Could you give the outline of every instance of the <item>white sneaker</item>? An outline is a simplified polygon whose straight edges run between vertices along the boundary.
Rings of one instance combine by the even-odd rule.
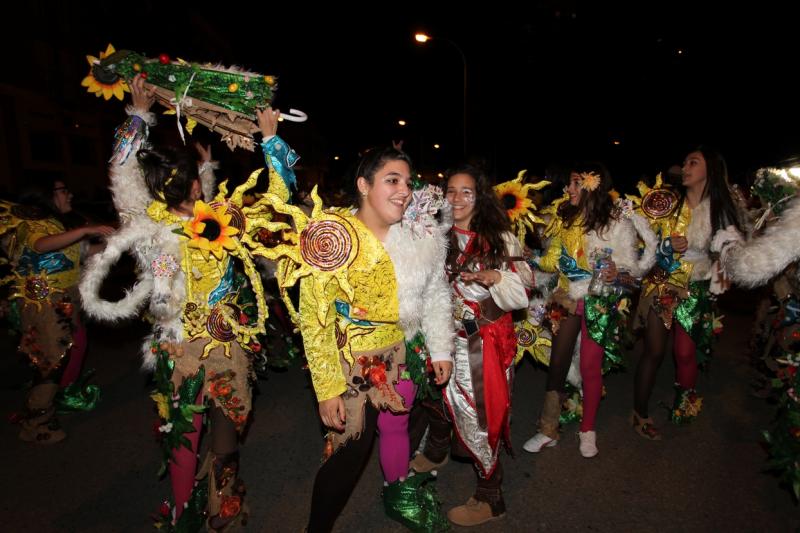
[[[532,453],[538,453],[545,447],[553,447],[557,445],[558,441],[542,433],[537,433],[536,435],[524,443],[523,448],[526,451]]]
[[[580,443],[579,448],[581,455],[585,458],[590,458],[596,456],[599,451],[596,445],[596,431],[588,431],[586,432],[579,432],[579,437]]]

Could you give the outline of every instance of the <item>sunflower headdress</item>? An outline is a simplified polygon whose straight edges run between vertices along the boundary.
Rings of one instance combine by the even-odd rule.
[[[580,179],[580,188],[587,191],[592,192],[598,188],[602,180],[601,176],[598,173],[591,171],[587,172],[579,173]]]
[[[507,213],[512,225],[513,230],[520,242],[524,242],[524,237],[528,230],[533,230],[535,223],[543,224],[544,220],[535,215],[536,207],[528,196],[530,190],[540,190],[551,183],[544,180],[534,183],[522,184],[527,170],[521,170],[515,179],[504,182],[493,187]]]
[[[128,83],[138,74],[146,79],[146,84],[155,88],[155,99],[177,115],[180,133],[183,138],[183,129],[180,123],[181,115],[186,115],[188,132],[198,123],[220,134],[231,150],[240,147],[253,151],[256,145],[252,135],[260,129],[255,123],[257,109],[264,109],[270,105],[277,87],[276,78],[243,70],[235,67],[226,68],[220,65],[190,63],[179,58],[174,61],[165,53],[156,58],[148,58],[141,54],[125,50],[116,51],[110,43],[105,52],[100,52],[99,57],[87,56],[91,72],[81,81],[88,91],[107,100],[114,96],[122,100],[125,92],[129,92]],[[305,114],[291,115],[293,121],[303,121]]]

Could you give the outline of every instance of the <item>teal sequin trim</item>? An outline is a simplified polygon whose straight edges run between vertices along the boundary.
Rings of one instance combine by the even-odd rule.
[[[225,273],[222,277],[217,287],[210,292],[208,299],[209,307],[213,307],[227,295],[235,290],[234,285],[234,270],[232,261],[228,260],[228,264]]]
[[[378,325],[370,321],[355,319],[350,316],[350,305],[346,302],[339,300],[335,300],[335,306],[337,314],[349,323],[351,323],[360,326],[364,326],[368,327],[375,326]]]
[[[562,245],[561,255],[559,259],[559,271],[567,277],[571,281],[577,281],[591,278],[592,273],[577,266],[577,260],[570,256],[565,247]]]
[[[299,159],[299,155],[284,141],[276,135],[268,140],[261,143],[266,162],[282,177],[286,186],[289,191],[296,190],[296,178],[293,167]]]
[[[70,270],[74,268],[74,264],[64,253],[55,251],[39,254],[27,248],[25,248],[18,261],[16,271],[20,275],[25,276],[42,272],[53,274]]]

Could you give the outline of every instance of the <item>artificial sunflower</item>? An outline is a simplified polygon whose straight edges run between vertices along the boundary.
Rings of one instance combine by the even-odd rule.
[[[594,172],[585,172],[580,174],[581,181],[580,188],[591,192],[595,190],[599,187],[601,180],[601,176]]]
[[[530,189],[538,190],[548,185],[550,181],[540,181],[536,183],[523,184],[523,179],[527,170],[521,170],[515,179],[504,182],[494,186],[494,190],[506,211],[510,220],[515,233],[522,241],[527,229],[533,229],[533,223],[543,223],[543,221],[534,215],[535,205],[528,196]]]
[[[100,61],[117,52],[110,43],[105,52],[100,52],[99,58],[89,55],[85,56],[90,66],[89,74],[82,80],[81,85],[87,87],[87,91],[95,94],[96,97],[103,96],[105,100],[109,100],[113,96],[117,97],[121,102],[124,98],[124,92],[130,92],[129,88],[124,78],[113,72],[100,68]]]
[[[190,221],[184,223],[184,231],[189,238],[189,247],[201,249],[207,258],[209,252],[213,253],[218,259],[222,259],[225,253],[224,249],[233,250],[236,246],[236,242],[230,237],[239,233],[238,229],[230,225],[232,215],[226,214],[227,208],[226,203],[221,203],[215,208],[199,200],[194,205],[194,218]]]

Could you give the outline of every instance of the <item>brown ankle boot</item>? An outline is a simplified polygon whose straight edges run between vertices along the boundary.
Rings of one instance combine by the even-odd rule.
[[[561,412],[561,398],[558,391],[546,391],[542,410],[539,421],[539,432],[557,441],[559,437],[558,429],[559,427],[559,419]]]
[[[504,517],[504,513],[494,514],[492,510],[492,506],[487,502],[479,500],[474,497],[470,497],[464,505],[458,506],[448,511],[447,516],[452,523],[461,526],[468,527],[478,525]]]
[[[41,383],[32,387],[28,394],[27,401],[27,413],[21,423],[22,427],[18,437],[25,442],[34,442],[40,444],[50,444],[62,441],[66,436],[55,415],[55,409],[53,405],[53,400],[60,387],[55,383]]]

